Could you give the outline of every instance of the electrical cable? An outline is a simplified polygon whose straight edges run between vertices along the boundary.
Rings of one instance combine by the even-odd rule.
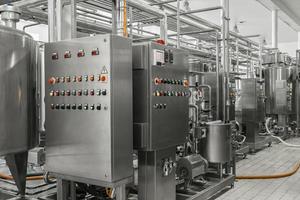
[[[239,180],[244,179],[275,179],[288,177],[293,175],[299,170],[300,166],[300,162],[298,162],[293,168],[291,171],[281,173],[277,174],[269,175],[258,175],[250,176],[252,175],[247,176],[247,175],[236,176],[236,179],[241,179]]]

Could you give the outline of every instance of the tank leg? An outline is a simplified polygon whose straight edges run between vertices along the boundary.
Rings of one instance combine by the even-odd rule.
[[[21,197],[25,197],[26,187],[27,166],[28,158],[28,151],[24,152],[14,154],[10,154],[5,157],[6,162],[14,179],[18,189]]]

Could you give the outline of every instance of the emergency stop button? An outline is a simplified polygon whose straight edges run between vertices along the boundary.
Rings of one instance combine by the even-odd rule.
[[[48,83],[51,85],[55,84],[56,82],[56,78],[52,77],[48,79]]]

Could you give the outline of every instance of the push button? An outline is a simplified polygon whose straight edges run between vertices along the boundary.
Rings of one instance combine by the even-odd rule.
[[[85,104],[84,106],[84,110],[88,110],[89,107],[88,104]]]
[[[77,108],[80,110],[82,110],[83,106],[82,108],[82,104],[79,104]]]
[[[101,110],[101,104],[98,104],[96,108],[97,110]]]
[[[76,110],[76,104],[72,104],[72,109],[75,110]]]
[[[105,95],[103,96],[107,95],[107,90],[103,90],[102,93],[102,95]]]
[[[69,104],[67,104],[66,107],[67,110],[70,110],[71,109],[71,105]]]

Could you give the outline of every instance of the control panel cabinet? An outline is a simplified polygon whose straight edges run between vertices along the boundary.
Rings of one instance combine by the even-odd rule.
[[[188,55],[186,51],[173,48],[155,43],[147,42],[133,45],[133,66],[134,116],[134,148],[149,151],[163,149],[184,143],[188,130],[188,100],[190,96],[188,77]]]
[[[46,120],[45,124],[47,141],[46,142],[46,170],[71,180],[85,180],[79,182],[96,183],[114,183],[132,176],[132,153],[133,149],[132,126],[132,52],[131,40],[110,34],[46,44],[45,53],[45,59],[46,95],[45,99],[46,109]]]

